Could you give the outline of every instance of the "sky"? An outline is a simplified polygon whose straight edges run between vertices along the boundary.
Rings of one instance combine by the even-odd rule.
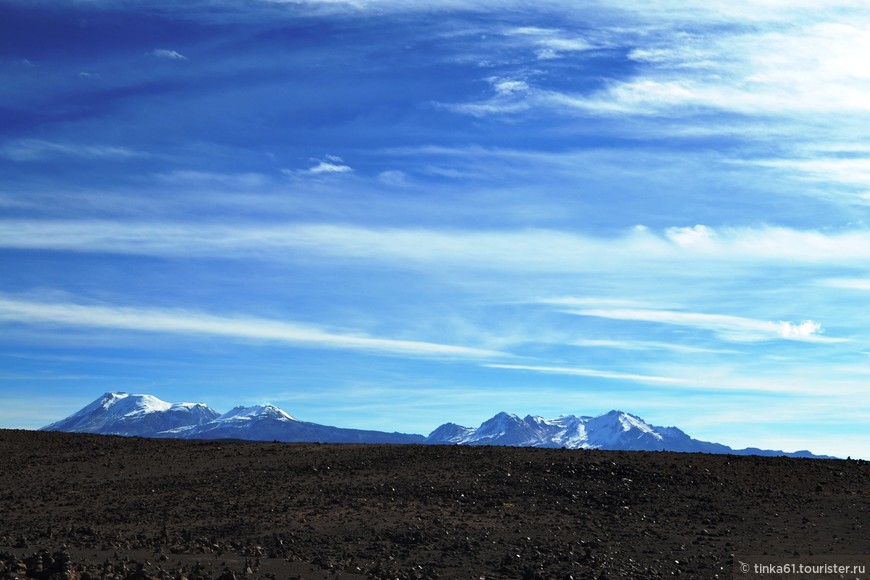
[[[870,458],[870,66],[870,13],[865,2],[671,0],[627,1],[362,0],[0,0],[0,427],[34,429],[65,417],[108,391],[148,393],[170,402],[203,401],[222,412],[240,404],[274,403],[298,419],[346,427],[426,434],[447,420],[473,427],[502,410],[522,416],[596,415],[618,408],[661,426],[676,425],[695,438],[727,444]]]

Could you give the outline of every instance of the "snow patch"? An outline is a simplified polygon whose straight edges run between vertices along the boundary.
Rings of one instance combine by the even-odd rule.
[[[282,421],[295,421],[295,418],[273,405],[256,405],[254,406],[238,406],[216,419],[216,421],[248,421],[260,418],[271,419]]]

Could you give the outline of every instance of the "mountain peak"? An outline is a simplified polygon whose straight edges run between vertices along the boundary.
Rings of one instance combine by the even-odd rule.
[[[129,394],[125,392],[121,391],[113,391],[111,392],[106,392],[99,400],[103,402],[110,402],[114,400],[124,398],[128,396]]]
[[[221,415],[202,403],[168,403],[150,395],[114,391],[107,393],[67,418],[47,426],[43,430],[134,436],[197,439],[234,439],[297,442],[470,444],[533,447],[552,447],[641,451],[668,451],[818,457],[804,451],[791,453],[753,448],[735,450],[723,445],[694,439],[676,427],[660,427],[649,424],[639,417],[619,410],[613,410],[597,416],[562,415],[552,420],[533,415],[520,416],[501,411],[475,428],[447,423],[433,430],[429,436],[338,428],[299,421],[274,405],[239,406]]]
[[[465,443],[467,438],[475,432],[475,428],[461,426],[455,423],[449,422],[440,426],[434,430],[428,435],[427,440],[436,441],[445,444],[458,444]]]
[[[694,440],[678,429],[653,427],[637,416],[615,409],[604,414],[593,417],[588,416],[562,415],[554,419],[545,419],[539,416],[528,415],[522,420],[517,415],[501,412],[483,423],[476,429],[468,429],[446,424],[432,432],[426,442],[431,443],[452,443],[546,447],[587,448],[630,450],[655,450],[670,449],[684,451],[724,452],[725,447]]]
[[[265,405],[243,406],[238,406],[216,419],[222,421],[238,421],[258,419],[269,419],[281,421],[295,421],[296,419],[279,408],[270,404]]]
[[[203,403],[182,403],[174,405],[147,394],[132,394],[120,391],[108,392],[76,413],[65,419],[44,427],[48,431],[64,431],[139,436],[151,436],[161,431],[187,426],[196,425],[212,420],[219,414]]]
[[[490,419],[481,424],[479,428],[487,431],[503,429],[506,426],[512,424],[520,423],[521,419],[516,415],[502,411],[498,413]]]

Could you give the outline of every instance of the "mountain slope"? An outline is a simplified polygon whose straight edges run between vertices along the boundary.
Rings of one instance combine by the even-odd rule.
[[[203,403],[186,403],[170,404],[150,395],[132,394],[120,392],[107,393],[81,410],[67,418],[47,426],[41,429],[47,431],[61,431],[148,437],[167,430],[184,427],[191,427],[211,421],[218,417],[218,413]]]
[[[207,423],[192,427],[184,427],[160,433],[160,437],[181,437],[191,439],[236,439],[260,441],[344,443],[422,443],[425,438],[419,435],[339,428],[300,421],[294,418],[275,406],[266,406],[237,407]]]
[[[239,406],[221,415],[203,403],[186,403],[170,404],[150,395],[139,395],[117,392],[108,393],[67,418],[47,426],[41,430],[167,438],[202,439],[233,439],[257,441],[347,443],[431,444],[436,445],[481,445],[646,451],[672,451],[776,456],[817,457],[808,451],[787,452],[752,448],[736,450],[724,445],[693,439],[677,427],[661,427],[648,424],[639,417],[615,410],[596,417],[567,415],[549,419],[529,415],[524,418],[504,412],[499,413],[476,428],[466,427],[453,423],[445,423],[425,437],[421,435],[341,428],[300,421],[273,405]]]
[[[236,439],[258,441],[345,443],[422,443],[426,439],[422,435],[339,428],[300,421],[273,405],[237,407],[222,415],[202,403],[184,403],[170,404],[150,395],[111,392],[104,395],[71,416],[42,428],[43,431],[59,431],[131,436],[196,439]]]
[[[676,427],[661,427],[649,425],[639,417],[619,411],[615,410],[596,417],[565,415],[549,420],[534,416],[523,417],[503,412],[484,422],[477,428],[464,427],[453,423],[447,423],[434,430],[426,439],[426,444],[495,445],[533,447],[554,447],[639,451],[668,451],[739,454],[744,455],[783,455],[801,457],[817,457],[807,451],[788,453],[777,450],[762,450],[754,448],[735,450],[725,445],[697,440],[692,438]]]

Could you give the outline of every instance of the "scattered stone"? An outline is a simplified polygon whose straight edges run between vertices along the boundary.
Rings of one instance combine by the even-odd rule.
[[[0,579],[83,580],[214,580],[314,578],[431,580],[437,578],[598,578],[729,577],[735,554],[821,554],[866,552],[866,530],[870,528],[870,462],[688,454],[484,447],[328,445],[180,441],[0,430],[0,456],[15,458],[31,454],[44,459],[29,463],[26,482],[18,472],[0,472]]]

